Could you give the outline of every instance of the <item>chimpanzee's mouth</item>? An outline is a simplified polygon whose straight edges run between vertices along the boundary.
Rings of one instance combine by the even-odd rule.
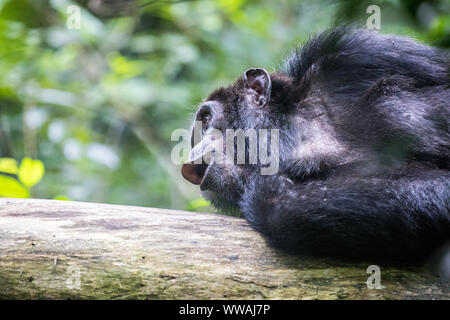
[[[215,137],[207,132],[203,136],[201,141],[194,146],[193,145],[189,155],[189,160],[182,165],[181,172],[183,177],[190,182],[196,185],[201,185],[204,180],[209,164],[213,161],[216,148],[222,145],[222,139],[215,139]]]
[[[202,182],[209,164],[204,163],[198,164],[191,162],[190,163],[186,163],[182,165],[181,172],[183,177],[190,182],[196,185],[200,185]]]

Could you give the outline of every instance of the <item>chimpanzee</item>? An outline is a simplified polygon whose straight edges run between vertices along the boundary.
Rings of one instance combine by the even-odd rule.
[[[262,233],[271,245],[304,255],[332,256],[347,259],[379,259],[374,261],[411,261],[425,258],[450,238],[450,145],[449,122],[450,118],[449,51],[421,44],[408,38],[348,27],[337,27],[320,33],[288,56],[280,70],[270,74],[262,68],[250,68],[232,85],[220,88],[211,93],[199,107],[195,120],[201,122],[203,132],[212,127],[225,134],[226,129],[277,129],[279,133],[278,170],[275,174],[261,174],[262,163],[184,163],[182,173],[187,180],[200,185],[203,195],[221,210],[238,210],[256,230]]]

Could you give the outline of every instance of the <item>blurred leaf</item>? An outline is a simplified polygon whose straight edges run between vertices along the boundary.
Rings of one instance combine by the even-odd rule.
[[[439,16],[433,21],[431,28],[429,32],[430,40],[442,47],[446,48],[450,48],[450,14]]]
[[[17,162],[15,159],[11,158],[0,158],[0,172],[2,172],[12,174],[17,174],[18,170]]]
[[[140,68],[138,63],[130,61],[123,56],[120,55],[116,53],[111,53],[108,57],[108,62],[110,67],[115,74],[124,78],[126,78],[133,77],[137,75],[141,72],[141,68]]]
[[[16,114],[20,112],[22,112],[22,103],[15,93],[13,92],[11,88],[5,87],[0,87],[0,113],[3,114]]]
[[[15,179],[11,177],[2,175],[0,175],[0,196],[2,197],[23,198],[29,198],[29,193],[27,189],[23,186]]]
[[[18,175],[19,179],[26,187],[30,188],[34,185],[40,182],[44,174],[45,170],[43,163],[39,160],[34,160],[30,158],[26,157],[22,160],[19,170]]]
[[[36,28],[44,26],[48,26],[55,18],[54,13],[48,3],[48,1],[42,0],[15,0],[13,1],[7,1],[0,12],[0,18],[8,20],[20,21],[30,28]]]
[[[56,196],[52,199],[55,200],[69,201],[72,200],[68,197],[63,195],[60,195]]]
[[[210,206],[211,204],[210,202],[202,198],[198,198],[200,199],[193,200],[188,203],[186,210],[193,211],[195,211],[200,208]]]

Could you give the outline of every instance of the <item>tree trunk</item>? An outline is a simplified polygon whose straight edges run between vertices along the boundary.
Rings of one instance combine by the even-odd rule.
[[[214,214],[188,212],[160,209],[88,203],[42,200],[0,199],[0,299],[55,299],[251,299],[450,299],[449,284],[431,273],[426,266],[401,268],[379,265],[381,272],[381,289],[369,289],[366,283],[369,276],[366,269],[375,262],[352,264],[331,260],[293,257],[269,248],[259,234],[253,231],[243,219]]]

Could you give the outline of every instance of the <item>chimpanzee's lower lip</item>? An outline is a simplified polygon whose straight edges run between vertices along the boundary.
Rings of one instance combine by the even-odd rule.
[[[190,182],[196,185],[200,185],[203,182],[206,171],[208,167],[208,164],[204,163],[198,164],[193,163],[195,162],[189,162],[191,163],[186,163],[182,165],[181,172],[183,177]]]

